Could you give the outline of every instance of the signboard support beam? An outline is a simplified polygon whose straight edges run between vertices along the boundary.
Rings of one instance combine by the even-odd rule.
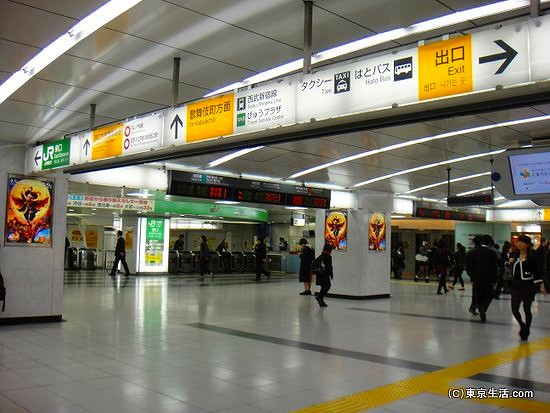
[[[533,18],[539,17],[541,14],[541,7],[540,0],[531,0],[530,3],[530,17]]]
[[[308,0],[304,0],[304,44],[303,73],[307,74],[311,72],[311,66],[312,44],[312,28],[313,6],[313,1]]]
[[[90,104],[90,113],[89,126],[89,130],[92,131],[94,127],[95,123],[96,108],[96,104],[92,104],[94,103]]]
[[[177,104],[178,98],[179,83],[180,63],[181,59],[178,57],[174,57],[173,62],[173,66],[172,89],[172,105],[174,108]]]
[[[451,175],[451,168],[447,168],[447,196],[448,198],[451,197],[451,181],[450,183]]]

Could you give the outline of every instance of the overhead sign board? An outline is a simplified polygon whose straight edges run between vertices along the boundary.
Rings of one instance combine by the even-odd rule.
[[[275,182],[242,179],[197,173],[174,171],[169,171],[167,193],[171,195],[221,200],[229,200],[233,201],[296,206],[326,209],[330,207],[331,190],[291,185]]]
[[[387,53],[354,63],[334,67],[308,75],[299,75],[296,87],[296,120],[300,122],[358,112],[385,107],[418,100],[417,87],[418,72],[417,57],[417,50],[416,48],[394,53]]]
[[[120,156],[122,153],[122,137],[123,123],[117,123],[97,129],[92,132],[92,137],[91,148],[92,160],[98,160],[106,158]]]
[[[193,142],[220,136],[225,136],[233,134],[234,95],[233,93],[189,104],[187,107],[186,142]]]
[[[163,140],[163,147],[169,147],[175,145],[181,145],[186,143],[186,133],[187,111],[187,107],[183,106],[184,107],[166,109],[164,113]]]
[[[142,152],[161,147],[161,135],[163,119],[163,113],[153,113],[153,114],[145,116],[125,122],[124,125],[122,141],[122,154],[126,154]]]
[[[42,150],[42,170],[52,169],[70,165],[70,155],[71,143],[70,139],[63,139],[56,141],[47,143],[43,145]]]
[[[43,145],[38,145],[27,150],[26,155],[26,171],[30,173],[34,173],[42,171],[42,161]]]
[[[243,89],[235,92],[235,112],[234,133],[248,132],[295,123],[295,85],[292,79],[283,79],[280,81],[271,83],[257,87]]]
[[[461,196],[447,197],[447,206],[470,206],[489,205],[493,205],[494,203],[493,197],[490,193],[485,195],[475,195]]]
[[[423,100],[469,92],[473,91],[472,59],[472,44],[470,35],[465,35],[459,37],[418,47],[419,65],[418,99]]]
[[[179,108],[170,108],[154,114],[103,127],[88,133],[71,136],[69,165],[73,165],[196,142],[224,136],[256,132],[272,128],[364,112],[391,108],[397,105],[409,104],[533,81],[544,81],[550,78],[550,60],[547,43],[550,36],[550,14],[535,19],[523,18],[474,30],[467,34],[458,33],[449,39],[431,42],[417,47],[401,48],[372,55],[350,62],[334,64],[308,75],[298,74],[277,81],[256,85],[227,94],[191,103]],[[65,151],[59,152],[61,160],[48,161],[44,169],[43,158],[50,148],[37,147],[27,150],[27,170],[34,172],[67,166]]]

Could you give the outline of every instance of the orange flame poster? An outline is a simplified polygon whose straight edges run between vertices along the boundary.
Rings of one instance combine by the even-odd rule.
[[[8,182],[8,192],[6,212],[6,223],[5,240],[7,245],[47,246],[51,246],[52,236],[53,194],[54,182],[51,180],[40,180],[33,178],[10,176]]]
[[[329,244],[336,250],[347,251],[347,241],[348,219],[348,211],[334,211],[328,210],[325,214],[325,243]]]
[[[379,212],[375,212],[370,215],[369,222],[368,234],[369,240],[369,251],[386,251],[386,226],[385,215]]]

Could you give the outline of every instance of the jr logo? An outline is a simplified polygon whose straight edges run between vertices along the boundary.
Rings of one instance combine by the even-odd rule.
[[[58,144],[54,146],[49,146],[45,152],[43,154],[43,161],[47,161],[54,158],[54,154],[59,153],[63,151],[63,146],[62,144]]]

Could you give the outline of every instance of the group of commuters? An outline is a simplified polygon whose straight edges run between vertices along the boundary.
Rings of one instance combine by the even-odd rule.
[[[453,289],[458,282],[460,285],[459,290],[464,290],[464,282],[462,276],[466,251],[463,245],[458,243],[456,252],[450,251],[445,238],[433,243],[432,248],[429,248],[427,241],[423,241],[415,258],[418,267],[418,271],[415,275],[415,281],[423,280],[429,283],[431,273],[439,279],[438,294],[442,294],[441,290],[447,293],[448,289]],[[447,276],[454,277],[453,283],[446,286]],[[444,274],[443,280],[439,275]]]
[[[479,315],[482,323],[486,322],[489,305],[493,299],[498,299],[505,284],[508,288],[511,295],[511,312],[521,328],[518,333],[522,341],[528,340],[532,318],[531,307],[537,292],[547,293],[544,282],[548,254],[547,243],[543,240],[540,246],[535,252],[532,248],[532,239],[526,235],[520,235],[517,240],[516,251],[512,251],[510,242],[505,242],[501,250],[494,242],[491,236],[486,234],[481,236],[477,235],[473,238],[474,246],[465,256],[465,268],[472,282],[472,300],[469,310],[473,315]],[[521,306],[523,310],[523,317],[520,311]]]
[[[532,239],[526,235],[519,235],[514,252],[510,242],[506,241],[500,250],[499,244],[495,244],[491,236],[487,235],[476,235],[473,240],[474,248],[466,252],[465,247],[458,242],[456,252],[449,251],[445,238],[437,241],[430,250],[426,241],[423,242],[416,259],[419,265],[419,275],[415,275],[415,281],[422,277],[429,281],[429,273],[433,272],[439,279],[437,294],[443,295],[460,283],[459,290],[464,290],[463,270],[466,271],[472,282],[472,299],[469,310],[473,315],[479,315],[482,323],[487,322],[487,312],[492,299],[499,299],[505,288],[511,295],[511,310],[520,327],[518,334],[522,340],[528,340],[532,318],[531,307],[537,292],[546,293],[545,283],[550,272],[550,254],[548,242],[543,238],[541,245],[535,252],[532,248]],[[455,276],[451,284],[447,285],[447,275]],[[520,311],[520,306],[523,310],[523,317]]]

